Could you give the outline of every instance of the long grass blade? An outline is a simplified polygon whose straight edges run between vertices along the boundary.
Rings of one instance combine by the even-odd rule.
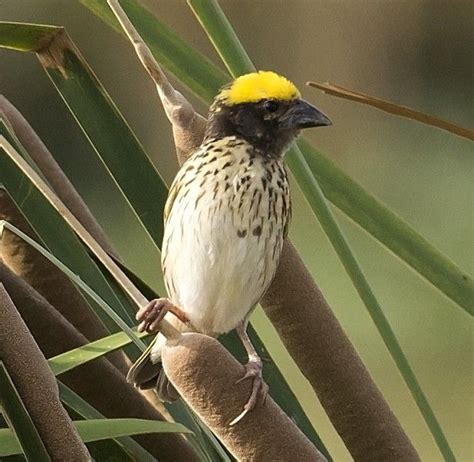
[[[9,441],[3,441],[0,435],[0,456],[4,445],[8,449],[14,445],[18,449],[18,453],[22,452],[26,456],[27,460],[42,462],[47,462],[51,461],[46,449],[36,428],[12,381],[3,362],[0,359],[0,407],[6,418],[8,423],[12,430],[4,430],[12,435]]]
[[[443,456],[448,460],[454,460],[454,455],[439,423],[390,325],[361,268],[334,216],[315,177],[298,146],[294,144],[287,156],[287,162],[307,200],[334,248],[366,307],[384,342],[401,373]],[[232,75],[236,77],[242,72],[252,72],[255,68],[216,0],[188,0],[188,1],[207,34],[212,37],[213,44],[219,47],[220,55]]]
[[[116,313],[113,308],[108,305],[103,299],[81,280],[81,278],[74,273],[58,259],[44,248],[20,230],[6,221],[0,220],[0,238],[4,229],[7,229],[17,235],[33,247],[65,274],[106,312],[113,321],[126,333],[130,340],[134,342],[141,351],[145,350],[146,346],[135,333]]]
[[[1,23],[0,32],[0,43],[2,47],[17,51],[33,51],[39,48],[44,44],[48,43],[62,28],[55,26],[10,22],[6,23]]]
[[[339,227],[328,205],[318,184],[300,150],[295,146],[289,154],[288,162],[293,173],[313,210],[317,215],[321,225],[332,244],[374,323],[413,397],[443,457],[448,461],[455,461],[454,454],[439,422],[409,363],[393,330],[370,286],[364,274],[345,237]]]
[[[12,46],[16,37],[32,37],[14,49],[25,51],[35,51],[44,69],[104,166],[104,172],[112,177],[120,192],[117,200],[124,201],[129,207],[153,242],[161,242],[163,231],[162,211],[167,197],[167,187],[147,155],[139,141],[102,85],[63,28],[58,27],[54,28],[39,25],[0,23],[0,46]],[[8,41],[8,31],[16,34]],[[155,191],[151,201],[149,191]],[[136,176],[130,175],[131,167]],[[134,178],[141,178],[138,183]],[[32,41],[35,36],[38,42]]]
[[[4,229],[7,229],[22,239],[34,248],[65,274],[82,290],[103,309],[106,313],[135,344],[141,351],[145,350],[146,346],[137,335],[122,319],[114,310],[111,306],[106,303],[97,293],[82,281],[83,280],[57,258],[23,232],[14,226],[4,220],[0,220],[0,239]]]

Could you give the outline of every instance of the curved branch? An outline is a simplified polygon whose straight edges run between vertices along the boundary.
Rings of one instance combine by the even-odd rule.
[[[52,460],[92,460],[59,399],[57,383],[46,361],[4,287],[0,281],[0,349],[3,361],[22,400],[25,405]]]

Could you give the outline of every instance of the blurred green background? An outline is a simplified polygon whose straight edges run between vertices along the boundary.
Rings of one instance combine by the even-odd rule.
[[[330,97],[304,86],[305,80],[328,81],[416,108],[467,127],[474,126],[473,97],[473,9],[471,1],[333,0],[220,0],[222,6],[258,68],[277,70],[292,79],[307,97],[331,117],[335,125],[329,129],[308,131],[306,135],[316,146],[471,275],[473,267],[473,144],[466,140],[356,104]],[[473,337],[472,324],[466,313],[452,303],[338,212],[336,213],[442,425],[459,461],[473,461]],[[92,151],[34,56],[0,50],[0,91],[21,110],[67,172],[81,168],[83,181],[76,185],[126,261],[158,290],[162,290],[159,262],[145,245],[136,222],[122,204],[111,201],[112,182],[96,173]],[[1,0],[0,19],[64,25],[137,134],[169,184],[177,168],[171,134],[154,89],[128,43],[77,2],[70,0]],[[437,449],[400,376],[346,274],[295,184],[293,188],[294,216],[290,235],[372,374],[425,461],[442,460]],[[336,461],[351,460],[308,384],[285,351],[267,320],[259,311],[252,318],[289,380]],[[219,60],[184,0],[150,0],[141,2],[220,65]],[[188,94],[202,113],[208,108]]]

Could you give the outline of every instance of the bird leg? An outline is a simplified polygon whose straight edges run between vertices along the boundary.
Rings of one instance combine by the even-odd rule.
[[[244,407],[244,409],[241,414],[234,419],[230,424],[232,426],[239,422],[249,412],[254,409],[258,401],[259,395],[260,395],[263,403],[265,402],[268,391],[268,385],[264,382],[262,377],[263,363],[257,352],[252,344],[247,332],[248,320],[245,320],[237,326],[236,331],[248,355],[248,361],[245,367],[245,375],[236,382],[238,383],[247,379],[252,379],[252,390],[249,398]]]
[[[189,320],[185,313],[179,307],[174,304],[167,298],[158,298],[150,301],[146,306],[141,308],[136,315],[136,319],[141,322],[138,327],[138,331],[141,332],[145,331],[149,333],[154,333],[159,331],[159,325],[165,316],[167,312],[171,312],[182,322],[186,324]]]

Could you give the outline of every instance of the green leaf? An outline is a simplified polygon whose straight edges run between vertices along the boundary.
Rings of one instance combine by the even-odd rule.
[[[310,205],[317,215],[321,225],[337,253],[345,269],[352,281],[394,361],[397,366],[441,452],[446,460],[451,461],[456,460],[437,418],[410,365],[392,328],[370,286],[357,260],[352,252],[348,243],[337,224],[318,184],[300,150],[295,146],[289,154],[288,162],[293,173],[305,195]]]
[[[225,448],[214,435],[211,431],[190,408],[181,400],[177,400],[166,404],[166,408],[172,416],[174,420],[184,423],[186,427],[190,429],[193,433],[189,439],[196,452],[201,455],[203,461],[222,462],[229,462],[234,459],[228,456]]]
[[[185,426],[178,423],[152,420],[127,418],[118,418],[116,419],[93,419],[85,421],[76,421],[74,424],[84,442],[98,441],[99,440],[124,436],[129,436],[142,434],[159,433],[191,433]]]
[[[187,2],[225,65],[230,74],[235,77],[244,74],[255,71],[255,66],[240,41],[232,26],[217,2],[214,0],[188,0]]]
[[[73,422],[82,440],[86,443],[108,439],[135,435],[155,433],[190,433],[188,429],[182,425],[177,423],[139,419],[90,419],[92,420],[77,421]],[[4,457],[21,453],[21,448],[15,437],[14,433],[9,429],[0,429],[0,456]],[[30,460],[40,460],[38,457]]]
[[[57,258],[34,240],[17,228],[4,220],[0,220],[0,238],[4,228],[15,234],[34,248],[66,275],[93,300],[94,300],[123,332],[130,338],[141,351],[145,350],[146,346],[137,335],[104,300],[100,296],[69,268]]]
[[[302,151],[311,167],[317,161],[319,166],[324,166],[318,173],[318,179],[324,192],[328,199],[374,237],[392,250],[413,268],[451,299],[472,314],[474,307],[474,281],[406,223],[399,227],[400,223],[386,218],[394,214],[359,186],[325,156],[319,152],[316,159],[311,161],[307,154],[310,145],[305,141],[299,141],[298,145]],[[189,63],[176,58],[172,51],[183,42],[148,11],[132,0],[121,1],[126,12],[131,15],[134,25],[162,66],[170,71],[197,95],[209,103],[222,85],[230,80],[230,76],[212,64],[206,65],[207,73],[200,74],[203,78],[201,85],[189,84],[186,79],[197,75],[195,65],[207,60],[200,52],[188,45],[182,45],[189,55]],[[104,0],[78,0],[116,30],[121,30]],[[237,46],[241,52],[245,50],[236,41],[234,32],[228,29],[221,37],[213,37],[213,43]],[[377,209],[385,214],[371,213],[368,218],[366,206],[355,200],[351,207],[344,203],[353,197],[358,198],[363,194],[370,198],[372,212]],[[192,2],[193,8],[205,8],[210,18],[218,19],[223,16],[222,12],[213,11],[211,3],[202,0]],[[248,68],[247,58],[242,57],[242,62],[227,54],[226,62],[236,68],[240,74]],[[389,246],[391,236],[398,235],[399,246]],[[199,20],[208,27],[215,27],[203,14]],[[420,257],[424,264],[417,264],[417,255],[423,255],[430,258]],[[334,194],[333,190],[341,191],[344,195]],[[376,232],[376,228],[386,230],[382,233]],[[161,40],[161,34],[166,34],[166,40]],[[311,153],[318,152],[311,147]],[[160,29],[153,33],[153,28]]]
[[[313,174],[318,180],[327,198],[350,218],[403,260],[443,293],[462,307],[470,314],[474,315],[474,282],[469,276],[399,217],[371,195],[306,141],[301,139],[298,144]]]
[[[52,461],[51,460],[34,424],[13,383],[3,362],[0,360],[0,405],[9,425],[14,431],[7,429],[0,430],[0,456],[4,450],[16,448],[17,453],[22,453],[26,456],[27,460],[42,462]],[[1,432],[7,432],[12,436],[7,440],[2,439]]]
[[[317,179],[313,174],[305,158],[294,142],[287,156],[287,163],[312,209],[329,239],[360,296],[392,357],[402,375],[440,450],[446,460],[454,460],[454,455],[439,423],[391,327],[360,266],[334,216],[321,189]],[[223,60],[234,77],[238,76],[241,72],[250,72],[256,69],[253,65],[216,0],[188,0],[208,35],[212,36],[212,40],[215,45],[220,47],[219,52]]]
[[[29,24],[22,25],[16,24],[16,30],[21,27],[21,32],[26,36],[40,36],[38,43],[30,49],[36,52],[41,64],[67,106],[83,131],[91,145],[102,161],[106,172],[112,176],[123,195],[122,200],[126,201],[154,242],[161,242],[163,234],[163,226],[162,213],[167,195],[167,187],[147,155],[142,146],[104,88],[65,31],[61,28],[51,31],[48,37],[47,46],[44,46],[44,38],[40,33],[45,26]],[[3,29],[11,30],[11,23],[0,23],[0,38]],[[0,40],[0,47],[4,45]]]
[[[57,376],[85,363],[101,357],[104,355],[117,350],[131,343],[131,340],[126,333],[120,332],[89,343],[80,347],[68,351],[48,359],[49,365],[55,375]],[[149,334],[145,333],[136,333],[137,338],[142,338]]]
[[[58,380],[59,393],[60,399],[67,407],[78,415],[85,419],[105,419],[107,418],[63,383]],[[117,444],[129,455],[135,460],[142,462],[153,462],[157,460],[154,457],[134,440],[127,436],[114,439],[113,441]]]
[[[0,180],[16,205],[40,239],[43,245],[52,253],[69,267],[89,286],[111,305],[115,308],[116,312],[131,325],[133,324],[133,308],[127,308],[120,302],[117,294],[108,282],[76,236],[62,218],[43,196],[10,159],[2,147],[0,150]],[[28,160],[23,148],[15,143],[15,139],[9,132],[3,120],[0,119],[0,132],[24,158]],[[96,309],[96,313],[109,331],[117,331],[115,323],[111,322],[109,316],[104,316],[102,310]]]

